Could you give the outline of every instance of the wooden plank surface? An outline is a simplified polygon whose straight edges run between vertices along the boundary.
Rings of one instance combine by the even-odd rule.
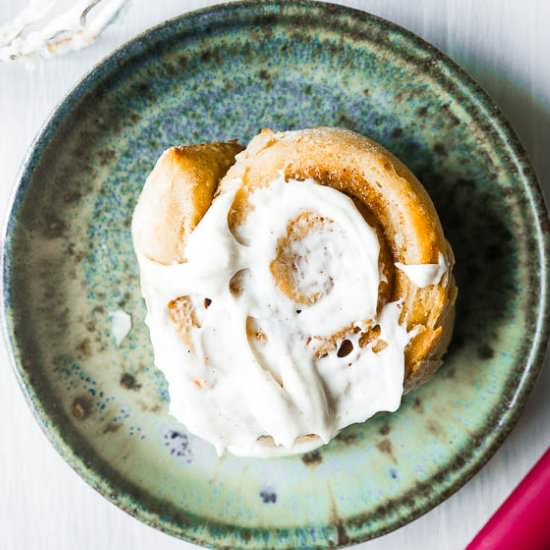
[[[546,193],[550,192],[550,39],[547,29],[550,18],[550,2],[542,0],[357,0],[339,3],[364,9],[405,26],[443,50],[474,76],[499,104],[519,134],[534,163]],[[49,444],[32,417],[11,371],[2,341],[0,345],[0,548],[7,550],[137,550],[145,549],[172,550],[192,547],[143,525],[109,503],[91,489],[66,465]],[[79,53],[41,63],[32,72],[20,65],[0,65],[0,204],[4,210],[19,165],[32,139],[50,112],[72,86],[97,62],[114,48],[148,27],[185,11],[215,3],[210,1],[133,0],[123,19],[95,45]],[[550,372],[546,367],[516,429],[488,465],[464,488],[439,507],[410,525],[380,539],[360,546],[372,550],[406,549],[441,550],[462,549],[546,448],[550,439],[550,401],[546,394],[550,381]],[[23,4],[23,0],[1,0],[0,21],[5,21]]]

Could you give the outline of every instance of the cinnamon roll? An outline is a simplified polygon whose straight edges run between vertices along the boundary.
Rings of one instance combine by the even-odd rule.
[[[417,179],[398,159],[374,141],[344,129],[319,128],[277,133],[265,129],[243,150],[237,143],[196,145],[169,149],[160,158],[145,185],[134,214],[132,228],[156,365],[164,372],[170,385],[171,411],[193,433],[213,443],[220,454],[226,449],[239,455],[272,456],[306,451],[326,443],[344,427],[367,419],[377,412],[397,410],[403,393],[426,381],[439,367],[452,333],[456,287],[452,273],[453,255],[430,197]]]

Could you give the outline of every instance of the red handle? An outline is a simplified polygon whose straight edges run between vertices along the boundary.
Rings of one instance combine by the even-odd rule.
[[[508,498],[495,513],[468,546],[466,550],[550,550],[550,447],[543,456],[525,477]]]

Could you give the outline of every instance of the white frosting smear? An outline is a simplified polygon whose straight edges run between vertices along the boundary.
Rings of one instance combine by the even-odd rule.
[[[448,270],[448,266],[444,257],[440,251],[437,264],[408,264],[408,265],[398,262],[394,265],[399,269],[419,288],[424,288],[430,285],[435,285],[439,283]]]
[[[130,331],[132,327],[132,320],[130,315],[124,311],[119,309],[112,312],[109,315],[111,319],[111,331],[114,338],[116,346],[120,346],[122,342],[126,337]]]
[[[226,449],[236,455],[269,456],[302,452],[328,442],[342,427],[365,420],[379,411],[395,411],[401,403],[404,375],[404,350],[412,335],[399,322],[401,306],[398,302],[389,303],[377,314],[379,277],[379,245],[375,231],[367,224],[349,197],[331,188],[309,181],[284,180],[282,175],[266,188],[256,190],[251,197],[253,209],[239,228],[238,241],[227,225],[227,215],[240,182],[216,198],[187,241],[186,263],[166,266],[155,262],[137,252],[141,271],[142,291],[148,307],[146,322],[149,327],[157,367],[163,371],[169,383],[171,413],[193,433],[213,443],[220,454]],[[308,211],[328,221],[319,229],[291,242],[296,287],[302,294],[317,295],[314,303],[296,303],[281,291],[269,266],[277,255],[278,240],[286,236],[289,221]],[[167,304],[180,296],[188,296],[194,312],[193,326],[183,339],[168,311]],[[327,353],[318,353],[326,338],[347,326],[348,330]],[[378,340],[358,343],[369,327],[375,327]],[[237,273],[242,291],[237,293],[231,283]]]

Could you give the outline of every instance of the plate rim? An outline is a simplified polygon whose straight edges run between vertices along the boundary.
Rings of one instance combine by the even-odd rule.
[[[538,277],[540,285],[533,343],[526,354],[526,359],[521,378],[515,389],[513,405],[501,414],[489,437],[490,443],[477,455],[463,462],[456,480],[447,485],[442,480],[439,492],[415,508],[408,508],[407,513],[385,523],[382,527],[362,533],[359,537],[348,538],[341,520],[327,525],[334,528],[337,538],[334,548],[367,541],[398,529],[430,511],[465,485],[492,457],[515,426],[541,370],[549,343],[550,327],[550,307],[548,291],[550,268],[550,251],[549,216],[542,189],[527,154],[506,117],[484,89],[463,69],[446,54],[413,32],[393,22],[360,9],[325,2],[309,0],[240,0],[225,2],[186,12],[148,28],[103,57],[67,92],[46,118],[30,144],[14,180],[3,216],[1,233],[3,248],[0,257],[0,325],[10,364],[26,400],[44,434],[66,463],[89,485],[109,501],[138,520],[167,534],[201,545],[222,547],[220,540],[215,538],[208,529],[202,530],[210,537],[196,536],[192,526],[163,521],[160,514],[142,509],[140,501],[127,490],[122,495],[111,487],[113,481],[103,476],[71,447],[44,407],[29,375],[22,363],[16,337],[9,321],[11,282],[10,266],[12,247],[10,236],[16,226],[20,203],[24,200],[34,170],[51,138],[81,98],[88,93],[100,79],[114,73],[110,64],[119,59],[127,60],[133,58],[137,52],[147,51],[150,40],[184,20],[217,14],[229,17],[246,12],[264,15],[271,9],[284,13],[286,8],[300,7],[343,17],[352,17],[360,24],[373,22],[403,36],[449,70],[451,79],[460,82],[470,94],[474,102],[480,105],[502,133],[501,140],[511,148],[513,161],[519,161],[518,170],[523,173],[537,231],[536,240],[540,266]],[[235,526],[219,522],[216,527],[235,535],[241,532],[257,533],[260,539],[262,532],[292,531],[301,529],[262,528]],[[256,548],[247,542],[245,548]],[[201,516],[189,515],[201,521]]]

